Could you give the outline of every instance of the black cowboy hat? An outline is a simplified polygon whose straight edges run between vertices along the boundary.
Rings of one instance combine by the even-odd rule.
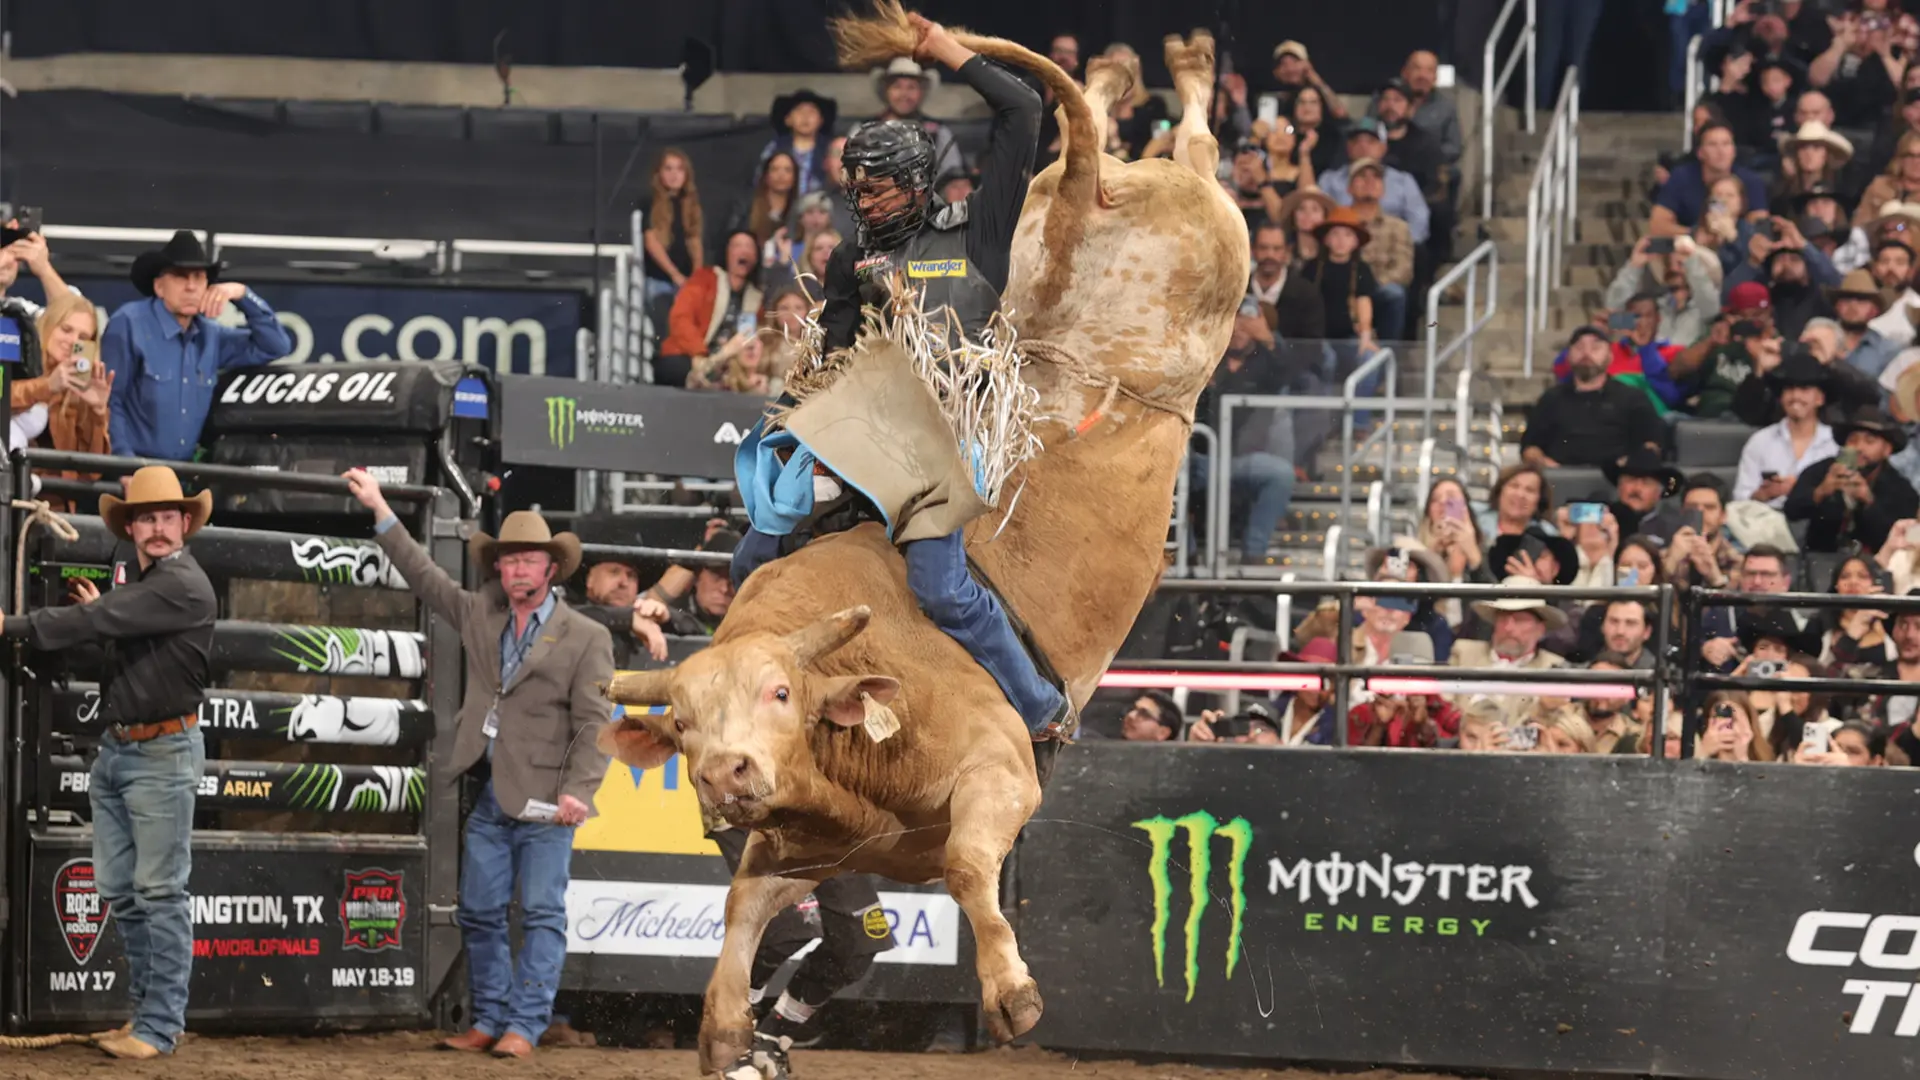
[[[1862,431],[1878,436],[1891,444],[1893,453],[1898,453],[1907,446],[1908,438],[1906,428],[1877,406],[1867,406],[1856,410],[1844,422],[1834,429],[1834,439],[1843,446],[1853,432]]]
[[[1802,387],[1813,387],[1830,392],[1833,371],[1825,364],[1821,363],[1808,347],[1795,342],[1786,353],[1781,362],[1769,375],[1781,388]]]
[[[1790,653],[1817,656],[1821,650],[1820,636],[1817,631],[1802,629],[1787,612],[1775,609],[1753,608],[1740,613],[1736,620],[1736,633],[1743,649],[1750,653],[1762,638],[1771,638],[1784,642]]]
[[[1806,216],[1806,205],[1815,199],[1822,198],[1831,199],[1838,203],[1841,211],[1840,217],[1842,221],[1850,222],[1856,202],[1845,194],[1825,184],[1816,184],[1808,190],[1793,194],[1790,198],[1796,219]]]
[[[631,515],[616,514],[608,511],[597,511],[575,518],[573,524],[575,533],[584,544],[623,547],[639,546],[642,542],[636,518]],[[615,563],[629,566],[637,573],[643,572],[643,560],[640,556],[625,554],[588,553],[584,561],[589,567],[601,563]]]
[[[775,97],[771,105],[769,115],[773,127],[778,131],[786,131],[786,118],[794,108],[802,104],[813,104],[822,116],[821,132],[830,134],[833,130],[837,115],[837,103],[835,99],[822,96],[809,88],[803,88],[790,93]]]
[[[208,282],[215,281],[226,263],[214,260],[208,255],[197,235],[189,230],[178,230],[163,247],[142,253],[135,258],[130,273],[130,281],[141,295],[150,297],[154,295],[154,281],[162,273],[170,269],[191,270],[198,269],[207,271]]]
[[[1523,534],[1502,535],[1493,542],[1487,556],[1487,564],[1492,572],[1504,578],[1507,560],[1520,551],[1523,541],[1529,537],[1539,540],[1555,558],[1558,565],[1558,573],[1553,585],[1570,585],[1579,571],[1578,551],[1574,543],[1568,538],[1550,534],[1531,525]]]
[[[1632,476],[1652,478],[1663,482],[1663,498],[1677,494],[1685,482],[1685,475],[1678,469],[1662,460],[1658,452],[1648,447],[1642,446],[1632,450],[1620,461],[1608,463],[1602,466],[1602,472],[1609,483],[1617,486],[1622,476]]]

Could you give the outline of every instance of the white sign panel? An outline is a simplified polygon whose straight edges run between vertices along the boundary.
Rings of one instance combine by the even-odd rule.
[[[611,955],[685,957],[718,957],[723,937],[727,886],[658,882],[572,880],[567,889],[568,952]],[[877,962],[956,965],[960,914],[956,903],[945,893],[895,892],[882,891],[878,894],[894,934],[897,947],[875,957]]]

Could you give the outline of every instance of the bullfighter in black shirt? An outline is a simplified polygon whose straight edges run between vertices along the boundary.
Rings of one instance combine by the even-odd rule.
[[[110,532],[134,545],[139,574],[103,595],[86,578],[74,578],[69,589],[75,604],[5,618],[5,636],[25,639],[36,650],[55,652],[86,644],[106,645],[98,715],[106,724],[88,782],[93,832],[92,856],[98,893],[120,927],[129,968],[128,989],[137,1011],[127,1026],[97,1040],[114,1057],[141,1059],[172,1052],[184,1026],[194,945],[188,884],[195,794],[206,756],[197,716],[208,683],[217,599],[208,577],[183,545],[210,518],[211,492],[188,499],[172,469],[152,465],[133,474],[126,499],[102,496],[100,514]]]

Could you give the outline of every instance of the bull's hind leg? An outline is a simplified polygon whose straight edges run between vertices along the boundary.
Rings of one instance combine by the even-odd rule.
[[[1169,35],[1164,41],[1164,57],[1182,104],[1182,115],[1175,132],[1174,161],[1185,164],[1209,180],[1216,178],[1220,159],[1219,146],[1208,125],[1215,68],[1214,42],[1211,34],[1198,30],[1185,43],[1176,35]]]
[[[764,929],[776,913],[802,899],[830,871],[800,871],[781,876],[766,842],[757,834],[750,839],[739,870],[729,890],[725,912],[725,937],[705,995],[699,1042],[699,1062],[702,1075],[717,1075],[751,1048],[754,1022],[749,1000],[752,964]]]
[[[1131,93],[1137,77],[1128,63],[1101,55],[1088,61],[1085,97],[1091,112],[1094,130],[1102,141],[1097,150],[1104,150],[1112,105]]]
[[[1043,1011],[1040,993],[1020,955],[1012,928],[1000,909],[999,898],[1002,865],[1020,830],[1039,803],[1039,790],[1031,776],[998,770],[966,776],[957,784],[952,802],[951,830],[946,849],[946,880],[948,891],[966,914],[974,934],[983,1008],[989,1032],[997,1041],[1006,1042],[1032,1029]]]

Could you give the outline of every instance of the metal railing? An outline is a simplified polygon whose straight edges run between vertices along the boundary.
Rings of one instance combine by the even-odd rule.
[[[1482,159],[1482,217],[1489,219],[1493,216],[1494,190],[1493,177],[1496,103],[1505,93],[1516,66],[1524,57],[1526,89],[1524,108],[1525,131],[1530,135],[1535,131],[1536,63],[1536,0],[1525,0],[1525,22],[1513,51],[1495,75],[1495,60],[1498,43],[1521,0],[1507,0],[1495,22],[1484,46],[1482,61],[1482,110],[1480,134]],[[1563,0],[1547,0],[1554,4]]]
[[[1551,292],[1563,282],[1562,261],[1566,246],[1575,239],[1579,165],[1579,68],[1567,69],[1529,191],[1527,205],[1525,323],[1523,334],[1523,374],[1533,375],[1535,334],[1545,329]]]
[[[1428,289],[1426,308],[1426,337],[1427,351],[1424,393],[1429,400],[1435,395],[1438,366],[1456,353],[1462,354],[1462,374],[1470,374],[1474,367],[1475,337],[1493,318],[1497,306],[1499,259],[1497,243],[1488,239],[1480,244]],[[1459,332],[1442,347],[1439,340],[1440,310],[1444,294],[1457,281],[1464,281],[1464,322]],[[1430,405],[1423,407],[1423,419],[1430,427],[1433,411]],[[1484,310],[1479,309],[1483,275],[1484,279]]]
[[[1382,446],[1382,468],[1384,476],[1391,477],[1394,466],[1394,427],[1398,372],[1398,361],[1393,349],[1381,348],[1354,369],[1343,384],[1342,445],[1342,474],[1341,512],[1344,521],[1352,503],[1355,467],[1367,449],[1377,442]],[[1383,403],[1385,420],[1355,445],[1356,403],[1360,401],[1359,388],[1373,372],[1383,368],[1385,372]],[[1392,509],[1390,495],[1384,487],[1380,491],[1379,518],[1383,521]],[[1374,531],[1374,522],[1369,520],[1370,531]]]
[[[1246,679],[1235,685],[1241,689],[1275,682],[1267,676],[1292,676],[1297,682],[1286,689],[1332,689],[1336,746],[1346,746],[1353,679],[1369,684],[1388,679],[1391,693],[1438,693],[1443,684],[1461,682],[1515,684],[1513,693],[1526,693],[1530,687],[1551,688],[1556,696],[1617,696],[1620,687],[1650,688],[1653,698],[1653,757],[1663,756],[1670,682],[1663,667],[1672,642],[1676,593],[1674,586],[1590,588],[1543,586],[1516,588],[1503,585],[1378,582],[1326,583],[1194,579],[1163,582],[1162,591],[1220,595],[1259,593],[1280,596],[1336,596],[1339,605],[1335,634],[1336,664],[1153,660],[1124,662],[1127,675],[1165,674],[1167,686],[1181,685],[1182,676],[1204,676],[1191,682],[1213,689],[1229,689],[1227,677]],[[1654,605],[1656,623],[1649,647],[1658,662],[1655,670],[1599,671],[1571,668],[1471,668],[1437,665],[1361,664],[1354,661],[1357,597],[1400,596],[1426,600],[1447,599],[1538,598],[1553,601],[1637,601]],[[1118,680],[1110,685],[1144,686],[1142,679]]]

